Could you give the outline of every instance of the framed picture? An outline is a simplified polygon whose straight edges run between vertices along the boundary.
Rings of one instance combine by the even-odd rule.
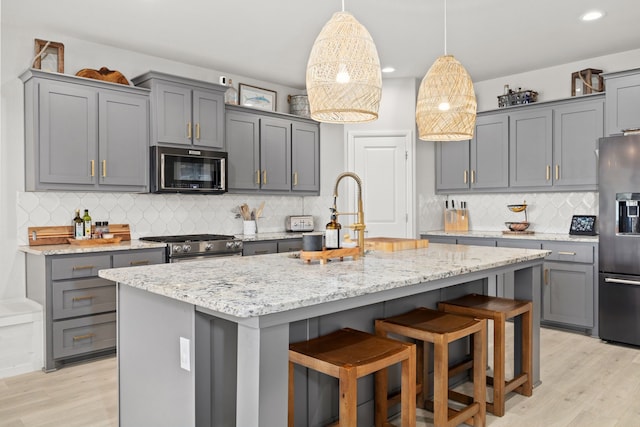
[[[276,111],[277,92],[241,83],[239,85],[239,104],[245,106],[271,111]]]
[[[592,236],[596,235],[595,229],[596,217],[592,215],[573,215],[569,233],[571,235],[587,235]]]
[[[39,69],[52,72],[64,73],[64,45],[61,43],[37,39],[35,39],[35,56],[33,64],[33,68]]]

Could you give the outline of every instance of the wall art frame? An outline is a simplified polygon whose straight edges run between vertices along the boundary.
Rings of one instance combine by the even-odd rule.
[[[277,92],[270,90],[241,83],[239,85],[239,104],[241,105],[275,112],[277,107]]]
[[[32,66],[34,68],[53,72],[64,73],[64,45],[61,43],[38,39],[35,39],[35,57]]]

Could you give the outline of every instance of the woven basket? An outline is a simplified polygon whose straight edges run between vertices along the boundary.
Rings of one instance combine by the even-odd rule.
[[[418,127],[420,139],[430,141],[454,141],[471,139],[474,133],[477,103],[471,78],[461,63],[451,55],[445,55],[438,58],[431,67],[423,79],[419,90],[416,108],[416,120]],[[448,103],[450,108],[446,111],[442,111],[437,107],[444,103]]]
[[[311,118],[321,122],[347,123],[377,120],[381,94],[382,83],[379,59],[375,45],[368,31],[349,12],[336,12],[325,25],[314,42],[307,65],[306,84],[310,107]],[[346,82],[339,83],[341,75]]]

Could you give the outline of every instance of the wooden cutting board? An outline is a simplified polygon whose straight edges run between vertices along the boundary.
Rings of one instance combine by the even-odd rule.
[[[389,252],[412,249],[424,248],[428,247],[428,240],[424,239],[395,238],[389,237],[375,237],[373,238],[365,238],[365,248]]]
[[[60,244],[68,244],[68,239],[73,237],[73,226],[44,226],[42,227],[28,227],[29,246]],[[127,241],[131,240],[129,224],[109,224],[109,232],[122,240]]]

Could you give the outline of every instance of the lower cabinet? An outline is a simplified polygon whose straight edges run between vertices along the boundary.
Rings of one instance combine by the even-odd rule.
[[[275,240],[243,242],[243,249],[242,256],[262,255],[265,254],[300,251],[302,248],[302,238],[295,238],[293,239],[287,239]]]
[[[27,254],[27,297],[40,303],[44,309],[44,371],[53,371],[68,362],[91,357],[114,351],[116,347],[116,283],[97,277],[99,269],[165,263],[165,248],[152,248],[135,250],[63,255],[43,255]]]
[[[542,295],[542,306],[540,307],[541,323],[545,325],[583,332],[596,336],[598,335],[597,308],[595,304],[597,300],[597,280],[598,252],[597,243],[585,242],[551,241],[531,239],[494,238],[486,237],[466,237],[462,236],[421,234],[421,238],[426,239],[433,243],[442,243],[507,247],[527,249],[543,249],[551,251],[544,263]],[[498,290],[498,295],[513,297],[513,282],[505,279],[504,288]]]

